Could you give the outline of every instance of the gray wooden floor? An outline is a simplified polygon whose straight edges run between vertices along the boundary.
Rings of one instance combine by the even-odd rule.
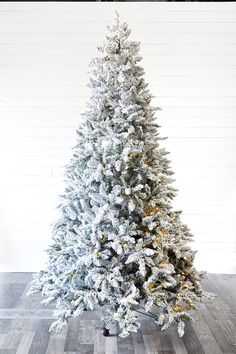
[[[154,322],[146,317],[141,318],[142,326],[139,332],[124,339],[117,336],[118,330],[115,323],[110,326],[111,337],[104,337],[101,332],[100,311],[87,311],[80,319],[74,318],[60,334],[48,333],[48,329],[52,321],[53,304],[46,307],[40,303],[40,294],[29,297],[25,297],[32,274],[28,273],[0,273],[0,354],[83,354],[156,354],[194,354],[216,354],[225,353],[229,354],[236,353],[236,275],[222,275],[208,274],[203,283],[205,289],[217,294],[219,296],[213,302],[202,305],[194,315],[196,322],[187,324],[184,338],[178,338],[176,327],[172,327],[166,331],[161,332]]]

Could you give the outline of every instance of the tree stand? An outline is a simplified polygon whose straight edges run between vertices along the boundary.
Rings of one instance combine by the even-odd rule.
[[[103,336],[108,337],[110,333],[109,329],[107,329],[104,325],[103,330]]]

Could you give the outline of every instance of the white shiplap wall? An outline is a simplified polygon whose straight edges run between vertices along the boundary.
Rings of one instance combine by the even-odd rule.
[[[96,55],[96,46],[105,36],[106,26],[112,23],[116,9],[132,29],[132,38],[142,42],[141,51],[147,81],[155,97],[153,104],[163,108],[158,114],[162,135],[170,138],[162,142],[169,149],[176,180],[175,186],[180,190],[175,205],[184,211],[183,217],[195,235],[194,249],[198,249],[196,266],[211,272],[225,272],[232,273],[236,271],[236,157],[236,2],[224,3],[179,3],[149,2],[124,3],[0,2],[0,152],[1,157],[0,194],[0,271],[34,271],[42,268],[46,256],[44,252],[50,241],[50,225],[57,217],[56,206],[59,202],[58,195],[63,192],[63,167],[71,155],[71,149],[75,144],[75,129],[81,120],[79,114],[83,111],[89,92],[86,86],[88,80],[87,69],[89,60]]]

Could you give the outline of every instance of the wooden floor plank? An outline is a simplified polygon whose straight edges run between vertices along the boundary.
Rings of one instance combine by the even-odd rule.
[[[101,321],[97,320],[95,320],[95,330],[94,347],[94,354],[106,354],[106,339],[102,334],[102,325]]]
[[[10,283],[11,284],[5,284],[1,285],[0,290],[0,308],[15,308],[15,307],[21,296],[26,286],[26,284],[24,283],[19,283],[14,284]]]
[[[124,338],[119,337],[121,336],[117,336],[117,353],[120,354],[125,354],[123,353],[130,354],[135,354],[134,352],[134,348],[132,338],[131,336]]]
[[[44,309],[46,310],[41,309],[37,310],[19,309],[0,309],[0,318],[3,319],[15,319],[16,317],[19,318],[25,318],[51,319],[53,314],[53,310],[49,309]]]
[[[169,328],[165,331],[160,331],[159,334],[159,338],[160,338],[158,343],[159,343],[158,353],[162,354],[162,352],[166,353],[168,352],[169,354],[171,353],[175,353],[174,347],[172,342],[172,338],[170,334],[170,330]],[[174,326],[175,328],[175,330],[177,330],[176,326]]]
[[[216,318],[212,318],[210,312],[208,316],[204,315],[205,320],[210,328],[213,335],[219,347],[223,353],[227,353],[234,352],[235,348],[233,344],[232,332],[230,331],[226,321],[221,319],[219,320],[214,319]]]
[[[183,337],[183,342],[187,351],[187,353],[196,354],[205,354],[204,350],[193,327],[191,323],[190,322],[186,324],[185,329],[185,334]]]
[[[35,335],[35,332],[25,331],[22,337],[17,349],[16,354],[23,354],[28,353],[33,340]]]
[[[30,347],[29,350],[28,354],[45,354],[47,350],[50,335],[48,331],[49,331],[49,328],[52,322],[52,320],[40,320],[39,325],[37,329]]]
[[[138,332],[133,334],[132,333],[133,345],[135,354],[141,354],[145,353],[145,346],[143,336],[141,330],[138,330]]]
[[[108,327],[110,331],[110,336],[105,338],[105,353],[108,354],[116,354],[118,353],[117,338],[119,331],[118,332],[116,323],[109,323]],[[102,331],[100,332],[100,336],[103,336]]]
[[[5,319],[0,317],[0,334],[7,333],[9,330],[9,328],[11,324],[11,320],[9,319]]]
[[[18,284],[22,283],[27,284],[32,278],[32,274],[34,273],[28,272],[0,272],[0,284],[9,284],[13,283],[14,284]]]
[[[78,337],[80,325],[80,320],[77,316],[76,318],[72,318],[70,322],[68,324],[68,328],[65,345],[65,351],[78,351],[79,345]]]
[[[25,323],[23,320],[19,319],[16,318],[13,322],[12,320],[9,327],[9,330],[4,334],[0,336],[0,348],[3,349],[12,349],[16,350],[18,347],[20,343],[24,333],[25,327]]]
[[[204,319],[200,319],[194,323],[193,326],[194,329],[203,348],[206,354],[213,354],[211,353],[217,354],[221,354],[223,353],[218,344],[214,336],[213,336],[210,328]]]
[[[80,354],[94,354],[94,345],[92,344],[79,344],[78,347],[78,349],[77,353]]]
[[[169,334],[171,338],[174,352],[176,353],[174,354],[188,354],[187,351],[183,342],[183,339],[179,337],[176,326],[171,326],[169,330]]]
[[[6,349],[15,349],[15,351],[18,347],[20,342],[23,335],[24,334],[20,331],[16,330],[11,330],[6,334],[2,335],[2,339],[0,341],[0,348],[5,350]]]
[[[65,341],[66,339],[68,327],[66,326],[65,326],[60,333],[52,332],[51,333],[47,349],[46,354],[64,354]]]
[[[157,353],[157,352],[160,348],[161,344],[160,343],[160,330],[157,326],[154,321],[150,321],[149,319],[144,319],[146,320],[142,320],[141,323],[142,325],[140,329],[143,337],[144,345],[145,349],[145,353],[151,354],[152,353]],[[159,346],[157,345],[160,344]]]
[[[78,340],[79,344],[94,344],[95,338],[95,320],[86,320],[81,318],[80,320],[80,324],[78,334]]]
[[[0,335],[0,348],[1,350],[4,349],[5,345],[5,343],[8,337],[8,333],[4,333]]]

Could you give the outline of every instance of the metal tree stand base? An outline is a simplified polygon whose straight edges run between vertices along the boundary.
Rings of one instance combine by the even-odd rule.
[[[110,333],[109,329],[108,329],[105,327],[103,327],[103,336],[108,337]]]
[[[159,327],[162,325],[158,323],[158,319],[159,319],[158,313],[154,313],[150,311],[148,311],[146,312],[144,307],[140,305],[136,307],[138,308],[133,308],[133,310],[140,314],[144,316],[146,316],[153,319],[159,326]],[[102,321],[103,323],[102,332],[103,330],[103,336],[108,337],[110,336],[110,331],[107,327],[107,326],[112,320],[111,318],[107,320],[105,320],[105,316],[104,316]],[[102,306],[102,311],[103,315],[104,315],[106,311],[104,306],[103,308]]]

